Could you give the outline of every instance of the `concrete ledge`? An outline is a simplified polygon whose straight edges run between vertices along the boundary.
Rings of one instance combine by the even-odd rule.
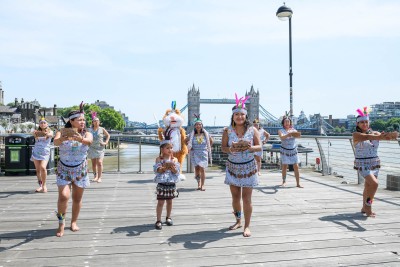
[[[389,190],[398,191],[400,191],[400,175],[388,174],[387,177],[387,184],[386,188]]]

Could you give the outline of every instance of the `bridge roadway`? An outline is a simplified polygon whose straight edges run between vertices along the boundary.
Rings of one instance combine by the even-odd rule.
[[[15,176],[0,176],[0,266],[215,266],[400,266],[400,193],[379,189],[374,204],[378,217],[366,218],[360,212],[362,185],[341,184],[342,179],[304,170],[301,173],[303,189],[294,188],[294,178],[290,175],[287,188],[279,188],[280,173],[264,173],[260,178],[260,185],[253,191],[253,203],[252,238],[243,238],[241,230],[229,231],[228,227],[233,221],[229,188],[223,183],[224,173],[219,171],[207,172],[206,191],[197,191],[193,174],[187,174],[188,179],[179,184],[180,194],[174,201],[173,214],[174,226],[164,226],[161,231],[154,230],[156,200],[154,192],[153,174],[106,173],[101,184],[94,183],[84,193],[83,205],[79,220],[80,232],[66,231],[63,238],[54,237],[57,221],[53,212],[56,208],[57,194],[54,175],[49,176],[49,192],[45,194],[33,193],[36,184],[34,176],[19,177]],[[67,218],[67,228],[69,226],[70,206]]]

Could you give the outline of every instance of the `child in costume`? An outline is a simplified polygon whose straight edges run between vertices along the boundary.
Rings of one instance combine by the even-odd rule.
[[[30,160],[34,162],[36,173],[37,178],[39,186],[35,191],[36,192],[47,193],[46,179],[47,181],[47,164],[49,160],[50,154],[50,144],[53,136],[53,132],[48,126],[48,124],[44,117],[42,117],[39,122],[39,128],[34,132],[35,140],[35,144],[32,150],[32,155]]]
[[[180,110],[176,109],[176,101],[172,101],[171,105],[171,109],[167,110],[163,118],[163,121],[166,128],[165,129],[159,128],[158,131],[159,139],[160,141],[164,140],[164,136],[169,136],[173,149],[173,155],[177,158],[179,163],[182,168],[183,162],[188,152],[187,146],[185,141],[186,137],[186,133],[182,126],[184,121],[184,120],[180,112]],[[180,180],[185,180],[185,176],[182,173],[182,169],[180,169]]]
[[[173,222],[171,218],[172,206],[172,200],[179,195],[176,189],[176,185],[179,181],[180,165],[177,159],[173,155],[173,148],[172,144],[170,140],[170,136],[166,135],[164,140],[160,141],[160,155],[156,159],[154,167],[154,171],[156,175],[153,182],[157,183],[156,191],[158,204],[157,204],[156,211],[157,219],[154,227],[158,230],[162,230],[162,226],[161,217],[164,204],[166,201],[166,222],[165,222],[167,226],[172,226]]]
[[[365,180],[363,195],[363,202],[361,212],[369,217],[375,217],[376,214],[372,211],[372,205],[374,197],[378,187],[378,177],[380,165],[380,160],[377,153],[380,140],[396,140],[398,137],[398,132],[382,133],[376,131],[372,131],[369,126],[369,117],[366,106],[363,112],[361,109],[357,109],[358,115],[356,119],[356,132],[353,133],[353,140],[355,151],[355,156],[354,167]]]

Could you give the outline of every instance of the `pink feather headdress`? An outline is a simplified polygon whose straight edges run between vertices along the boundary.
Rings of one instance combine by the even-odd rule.
[[[236,108],[232,110],[232,113],[236,113],[239,112],[244,114],[247,115],[247,111],[245,105],[246,101],[251,97],[249,96],[238,98],[236,92],[235,95]]]
[[[99,118],[97,116],[97,112],[93,111],[92,110],[91,115],[92,121],[99,120]]]
[[[369,121],[369,116],[368,111],[366,106],[365,108],[364,106],[363,111],[361,109],[357,109],[357,114],[358,112],[359,116],[356,120],[357,122],[364,121]]]

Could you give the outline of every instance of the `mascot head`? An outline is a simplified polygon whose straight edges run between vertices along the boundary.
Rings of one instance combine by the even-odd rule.
[[[165,114],[163,118],[163,122],[166,127],[169,128],[180,128],[183,124],[184,120],[180,112],[180,110],[176,109],[176,101],[172,101],[171,105],[171,109],[168,109]]]

